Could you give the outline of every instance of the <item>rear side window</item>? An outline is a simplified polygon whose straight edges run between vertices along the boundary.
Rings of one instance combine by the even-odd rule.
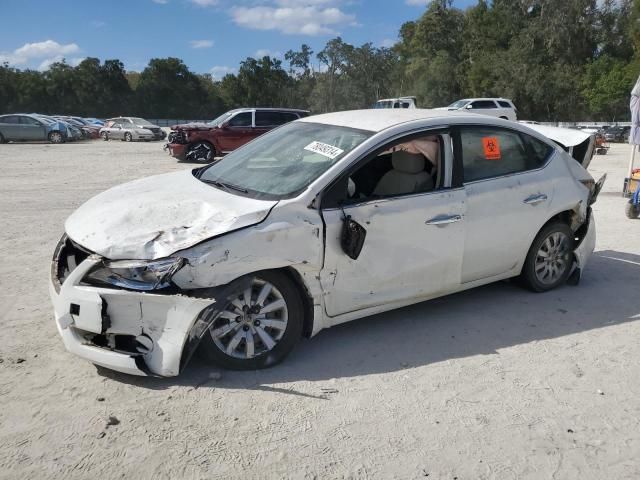
[[[493,109],[497,108],[497,107],[494,101],[490,100],[480,100],[472,102],[472,109]]]
[[[532,158],[532,162],[537,165],[533,168],[542,167],[547,161],[554,151],[554,148],[547,144],[535,138],[525,134],[521,134],[525,139],[530,148],[530,154]]]
[[[252,127],[252,112],[244,112],[236,115],[229,121],[228,125],[231,127]]]
[[[297,119],[299,117],[292,113],[287,112],[267,111],[256,111],[256,127],[268,127],[279,126],[289,122]]]
[[[0,123],[9,124],[19,124],[20,122],[20,117],[15,115],[10,115],[8,116],[0,117]]]
[[[538,168],[543,165],[553,149],[535,139],[510,130],[487,127],[463,127],[460,131],[460,136],[464,181],[469,182],[517,173]],[[534,141],[538,143],[534,147]]]
[[[509,102],[503,101],[498,101],[498,103],[501,107],[506,108],[513,108]]]

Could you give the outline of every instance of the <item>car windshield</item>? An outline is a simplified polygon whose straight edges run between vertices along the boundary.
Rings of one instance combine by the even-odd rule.
[[[147,126],[152,126],[154,125],[150,122],[144,119],[140,118],[131,118],[132,122],[136,125]]]
[[[448,106],[448,108],[457,109],[465,107],[471,101],[467,100],[459,100]]]
[[[232,112],[228,112],[221,115],[215,119],[209,122],[206,123],[213,126],[217,126],[220,125],[234,113]]]
[[[293,122],[270,132],[233,152],[196,175],[202,181],[232,192],[237,192],[257,199],[275,199],[290,198],[304,189],[352,150],[373,134],[371,132],[342,127],[305,122]]]
[[[35,117],[49,124],[55,123],[58,121],[48,117],[41,116],[37,116]]]
[[[392,100],[386,100],[382,101],[378,101],[374,106],[375,109],[390,109],[394,107],[394,101]]]

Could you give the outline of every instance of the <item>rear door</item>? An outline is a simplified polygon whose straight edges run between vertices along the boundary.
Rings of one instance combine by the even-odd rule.
[[[555,150],[543,142],[514,130],[489,126],[467,126],[458,128],[454,136],[456,144],[456,167],[462,168],[467,202],[467,211],[465,219],[465,240],[462,270],[462,284],[500,275],[511,271],[521,264],[536,233],[549,217],[548,209],[554,193],[553,180],[544,168]]]
[[[0,129],[6,141],[17,140],[22,140],[22,131],[19,116],[15,115],[7,115],[0,118]]]

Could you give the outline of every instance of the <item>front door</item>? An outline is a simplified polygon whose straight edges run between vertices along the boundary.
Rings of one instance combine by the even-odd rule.
[[[253,127],[254,123],[252,111],[245,111],[237,114],[224,124],[219,135],[219,146],[223,153],[232,151],[238,148],[254,138],[254,131]]]
[[[346,189],[348,200],[337,205],[323,203],[322,213],[326,228],[325,263],[320,277],[325,294],[325,306],[327,314],[332,317],[370,307],[397,302],[414,301],[451,292],[459,287],[464,239],[465,192],[463,188],[450,188],[451,153],[449,135],[438,135],[439,150],[423,151],[431,156],[425,163],[419,158],[421,154],[411,153],[407,161],[397,157],[393,149],[411,150],[411,142],[404,140],[389,145],[358,169],[346,173],[347,178],[334,184],[331,189]],[[351,259],[342,248],[341,239],[345,216],[350,217],[367,231],[358,259]],[[339,199],[340,195],[329,192],[322,198]]]
[[[465,221],[465,239],[462,278],[463,283],[489,278],[509,272],[521,264],[537,231],[549,218],[548,208],[554,195],[553,186],[548,174],[543,168],[553,153],[553,148],[525,134],[507,129],[481,126],[472,126],[460,128],[458,154],[463,156],[458,164],[464,169],[464,181],[468,206]]]
[[[22,133],[24,140],[39,141],[46,140],[46,129],[44,125],[39,121],[30,117],[24,116],[20,116]]]

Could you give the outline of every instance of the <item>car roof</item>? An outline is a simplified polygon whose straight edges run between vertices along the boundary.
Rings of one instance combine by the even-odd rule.
[[[309,113],[309,110],[296,109],[290,108],[286,108],[264,107],[244,107],[240,108],[234,109],[225,113],[233,113],[247,111],[269,111],[284,112],[305,113]]]
[[[297,121],[301,122],[316,123],[346,127],[356,128],[374,132],[379,132],[397,125],[413,121],[433,119],[439,119],[447,120],[453,118],[467,118],[473,121],[477,122],[484,118],[494,120],[494,118],[476,114],[470,114],[463,112],[441,110],[419,109],[367,109],[365,110],[358,110],[337,112],[318,115],[303,118]]]

